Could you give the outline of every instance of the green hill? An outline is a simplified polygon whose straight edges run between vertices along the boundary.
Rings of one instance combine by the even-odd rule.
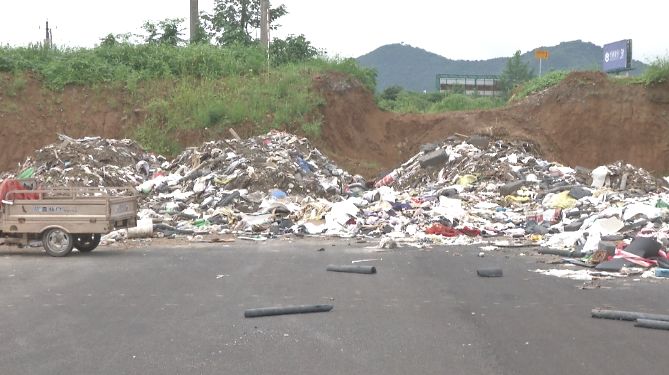
[[[425,90],[429,92],[436,92],[436,74],[488,74],[497,75],[502,72],[506,64],[508,57],[472,61],[466,60],[452,60],[422,49],[403,44],[389,44],[381,47],[356,59],[362,66],[376,69],[378,74],[377,79],[377,90],[381,91],[387,87],[395,85],[400,86],[407,90],[421,92]],[[542,62],[542,72],[548,72],[554,70],[599,70],[601,66],[602,48],[592,43],[576,40],[549,47],[541,46],[536,49],[544,49],[550,51],[550,58]],[[523,53],[521,58],[538,72],[538,67],[533,50]],[[634,59],[632,75],[637,75],[642,73],[646,65]]]

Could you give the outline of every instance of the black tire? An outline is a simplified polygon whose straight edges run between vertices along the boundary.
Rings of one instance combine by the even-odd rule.
[[[43,245],[48,255],[55,257],[63,257],[68,255],[72,251],[74,244],[74,236],[59,228],[53,228],[44,232],[42,238]]]
[[[97,233],[92,234],[78,234],[74,236],[74,247],[81,252],[90,252],[96,248],[99,244],[101,239],[101,235]]]

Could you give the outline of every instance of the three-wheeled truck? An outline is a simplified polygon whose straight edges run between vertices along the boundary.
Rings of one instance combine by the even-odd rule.
[[[134,188],[70,188],[44,189],[37,187],[34,180],[5,180],[0,185],[0,237],[5,244],[26,245],[35,240],[41,240],[47,254],[57,257],[66,256],[75,248],[82,252],[90,252],[98,246],[102,235],[117,229],[128,228],[136,226],[138,203],[138,194]]]

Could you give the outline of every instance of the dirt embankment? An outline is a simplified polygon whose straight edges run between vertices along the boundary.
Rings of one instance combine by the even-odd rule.
[[[555,160],[567,165],[591,167],[620,160],[645,168],[656,173],[669,173],[669,85],[650,88],[612,81],[603,73],[573,73],[559,85],[506,108],[483,111],[455,112],[432,115],[398,115],[380,111],[369,94],[359,86],[352,85],[346,90],[332,90],[332,80],[345,80],[345,77],[329,76],[316,85],[324,92],[328,102],[325,112],[326,121],[323,132],[323,146],[337,162],[353,171],[371,173],[393,168],[418,151],[421,144],[439,141],[456,133],[468,135],[482,134],[528,140],[537,143],[547,160]]]
[[[43,87],[40,81],[30,77],[18,89],[11,86],[16,84],[9,76],[0,74],[0,171],[12,170],[37,148],[57,141],[57,133],[66,134],[73,137],[98,136],[113,138],[125,136],[139,121],[139,112],[134,111],[134,107],[127,98],[119,94],[117,90],[100,88],[96,89],[76,87],[67,88],[60,92],[53,92]]]
[[[537,143],[547,159],[559,161],[565,164],[589,167],[620,160],[660,173],[669,171],[669,85],[651,88],[611,81],[602,73],[572,73],[562,84],[506,108],[483,111],[455,112],[431,115],[394,114],[379,110],[370,92],[348,76],[334,74],[314,77],[314,87],[324,95],[327,103],[323,109],[324,120],[321,139],[315,141],[316,145],[343,167],[354,173],[373,176],[393,168],[414,154],[422,144],[439,141],[454,134],[479,134],[526,139]],[[61,93],[55,93],[43,88],[38,81],[31,78],[17,95],[7,95],[9,80],[5,75],[0,81],[0,170],[11,170],[33,150],[56,140],[56,133],[64,133],[73,137],[96,136],[115,138],[128,137],[140,122],[142,112],[129,98],[110,89],[67,88]],[[195,145],[215,134],[181,134],[182,145]],[[251,129],[239,128],[238,132],[244,136],[251,135]]]

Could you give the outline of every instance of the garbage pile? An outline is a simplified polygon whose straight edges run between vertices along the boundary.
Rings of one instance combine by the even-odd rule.
[[[286,195],[307,195],[315,197],[325,197],[337,194],[341,189],[341,180],[349,175],[336,166],[319,151],[310,144],[306,138],[300,138],[294,135],[273,131],[264,136],[241,140],[233,139],[208,142],[197,148],[189,148],[164,167],[162,175],[172,175],[172,179],[161,176],[139,187],[145,193],[155,190],[160,192],[166,181],[178,180],[177,184],[167,184],[173,186],[178,185],[181,191],[192,191],[197,194],[207,191],[222,190],[246,190],[252,193],[279,190]],[[204,200],[211,195],[203,194]]]
[[[309,143],[307,139],[274,130],[264,136],[208,142],[199,147],[187,149],[171,161],[145,152],[132,141],[61,137],[62,143],[38,150],[23,166],[33,168],[37,178],[50,186],[63,185],[105,186],[133,184],[141,194],[140,231],[158,236],[200,238],[206,235],[230,234],[260,240],[283,235],[305,235],[380,238],[380,247],[489,243],[501,246],[532,246],[557,250],[583,260],[570,262],[581,266],[606,268],[606,272],[627,267],[650,268],[666,260],[665,250],[669,244],[669,198],[667,182],[640,168],[620,162],[594,168],[570,167],[541,159],[539,147],[528,142],[496,140],[481,136],[450,138],[441,143],[424,145],[418,153],[382,178],[371,182],[342,170]],[[639,238],[648,238],[655,242],[644,242],[642,248],[651,250],[633,251]],[[122,235],[114,234],[106,240],[122,239]]]
[[[59,135],[60,143],[49,145],[36,151],[22,163],[20,177],[34,177],[46,186],[71,187],[81,187],[136,186],[147,178],[149,171],[145,168],[136,168],[138,163],[142,161],[158,164],[167,160],[165,158],[147,153],[134,141],[127,139],[119,140],[90,137],[74,139],[64,135]]]
[[[309,143],[307,139],[281,132],[274,131],[262,136],[243,140],[233,139],[208,142],[198,148],[187,149],[146,181],[138,186],[138,190],[146,196],[144,208],[140,216],[169,225],[163,232],[170,234],[192,233],[202,231],[206,233],[228,231],[259,233],[271,230],[273,234],[287,233],[294,224],[287,217],[312,201],[321,200],[325,201],[339,199],[345,182],[362,178],[358,176],[353,177],[338,167]]]

